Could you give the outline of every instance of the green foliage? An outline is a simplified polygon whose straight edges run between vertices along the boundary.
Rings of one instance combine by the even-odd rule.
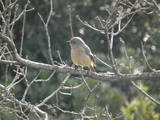
[[[68,6],[72,6],[72,23],[75,36],[81,36],[90,47],[94,54],[109,63],[106,39],[104,35],[99,34],[88,28],[83,26],[75,17],[77,15],[92,25],[98,26],[95,18],[98,17],[105,20],[107,15],[106,8],[110,10],[115,1],[116,0],[53,0],[53,10],[55,14],[51,19],[49,26],[49,32],[51,39],[52,54],[55,61],[59,61],[57,51],[59,51],[61,56],[65,63],[71,65],[70,52],[70,48],[66,41],[70,40],[69,15],[69,10]],[[123,73],[138,73],[149,70],[145,63],[140,47],[140,43],[146,38],[146,34],[150,36],[145,42],[145,52],[148,60],[152,67],[158,69],[160,68],[160,57],[159,53],[160,49],[160,44],[159,13],[155,12],[149,15],[148,14],[138,13],[135,15],[129,25],[123,31],[120,35],[114,38],[113,53],[116,58],[119,70]],[[122,110],[126,120],[160,120],[159,116],[155,109],[160,112],[160,108],[152,104],[147,98],[140,94],[137,98],[135,95],[135,89],[129,89],[130,83],[125,81],[125,82],[118,81],[118,82],[109,83],[109,82],[101,84],[90,97],[87,102],[89,107],[94,107],[96,103],[97,113],[103,113],[105,105],[109,105],[109,110],[115,116],[120,112],[120,108],[127,102],[127,98],[134,99],[128,106],[122,108]],[[37,13],[38,11],[46,22],[50,5],[49,0],[31,0],[31,6],[35,7],[35,10],[31,11],[26,14],[26,20],[24,40],[23,57],[28,59],[45,63],[50,63],[48,54],[47,39],[45,34],[43,25]],[[89,92],[85,85],[77,89],[63,91],[72,94],[71,96],[66,96],[59,94],[47,102],[50,104],[57,104],[64,109],[79,112],[82,108]],[[65,76],[62,74],[56,73],[49,81],[42,83],[36,83],[30,88],[26,97],[27,101],[31,101],[32,104],[40,102],[42,100],[55,90],[56,90]],[[10,83],[15,75],[14,68],[10,67],[6,77],[5,73],[7,67],[0,64],[0,82],[6,84]],[[143,83],[148,86],[148,92],[153,95],[158,95],[160,90],[160,84],[159,80],[155,81],[150,80]],[[20,46],[22,23],[22,18],[14,27],[14,40],[19,51],[19,44]],[[26,87],[23,80],[14,90],[15,96],[21,99]],[[70,120],[75,119],[72,115],[64,114],[60,111],[54,120]],[[39,71],[28,68],[27,78],[29,81],[33,80]],[[17,119],[5,112],[0,114],[0,120],[12,120]],[[71,78],[66,85],[71,86],[79,85],[82,81]],[[42,71],[38,79],[46,79],[51,73],[47,71]],[[97,71],[109,71],[107,67],[101,64],[97,63]],[[97,81],[91,79],[87,79],[87,82],[92,89],[97,82]],[[124,50],[124,46],[121,46],[120,37],[125,41],[127,57]],[[19,0],[20,6],[25,4],[27,0]],[[87,110],[89,115],[93,115],[95,111],[91,110]],[[99,114],[97,119],[101,120],[106,119]],[[50,115],[51,120],[54,118]],[[132,2],[136,0],[131,0]]]
[[[4,112],[0,112],[0,120],[16,120],[16,118],[14,114],[12,113],[7,112],[9,111],[2,111]]]
[[[151,102],[150,100],[140,93],[138,95],[138,97],[137,97],[128,104],[127,105],[126,107],[122,107],[122,111],[124,115],[124,119],[125,118],[124,120],[158,120],[160,119],[160,114],[155,111],[156,105]]]
[[[110,111],[114,117],[121,112],[120,111],[120,107],[125,104],[126,98],[124,94],[121,91],[111,87],[110,84],[106,83],[102,83],[94,92],[89,98],[86,103],[86,101],[88,94],[88,90],[85,86],[77,90],[73,91],[73,105],[76,111],[77,110],[81,109],[87,103],[88,107],[93,108],[95,107],[96,108],[96,112],[98,116],[98,118],[102,120],[102,118],[104,119],[101,114],[102,112],[103,114],[106,105],[108,106]],[[96,83],[95,81],[88,79],[87,81],[90,87],[93,88]],[[94,115],[95,111],[91,110],[88,110],[88,114],[90,115]]]

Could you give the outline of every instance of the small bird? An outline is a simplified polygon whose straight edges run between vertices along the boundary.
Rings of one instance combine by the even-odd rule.
[[[77,37],[72,37],[70,41],[69,41],[71,48],[71,58],[73,63],[78,66],[84,67],[88,67],[90,71],[95,72],[95,66],[96,66],[95,62],[94,57],[89,47],[82,39],[83,38]]]

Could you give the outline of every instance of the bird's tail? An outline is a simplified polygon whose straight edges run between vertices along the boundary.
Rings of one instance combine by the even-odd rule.
[[[95,67],[93,66],[89,66],[90,71],[92,72],[96,72]]]

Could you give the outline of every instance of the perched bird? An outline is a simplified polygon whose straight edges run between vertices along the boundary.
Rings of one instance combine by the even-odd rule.
[[[71,48],[71,57],[72,61],[75,65],[85,67],[85,66],[89,68],[91,70],[89,71],[95,72],[95,65],[96,67],[94,57],[88,45],[79,37],[74,37],[69,41]]]

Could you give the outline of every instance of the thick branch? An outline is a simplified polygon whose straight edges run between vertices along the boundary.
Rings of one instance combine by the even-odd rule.
[[[13,52],[13,54],[17,62],[18,62],[22,65],[29,67],[31,67],[37,69],[42,69],[51,71],[55,70],[55,71],[63,73],[67,73],[79,75],[81,76],[82,75],[86,77],[88,77],[97,80],[106,82],[109,81],[116,81],[127,80],[131,81],[140,80],[149,80],[160,79],[160,71],[154,72],[149,72],[137,74],[125,74],[119,75],[103,73],[95,73],[84,70],[75,70],[74,68],[64,65],[59,66],[57,65],[43,64],[45,63],[36,62],[29,60],[23,58],[18,55],[17,50],[13,41],[8,37],[2,34],[0,34],[0,39],[8,43],[10,47]]]

